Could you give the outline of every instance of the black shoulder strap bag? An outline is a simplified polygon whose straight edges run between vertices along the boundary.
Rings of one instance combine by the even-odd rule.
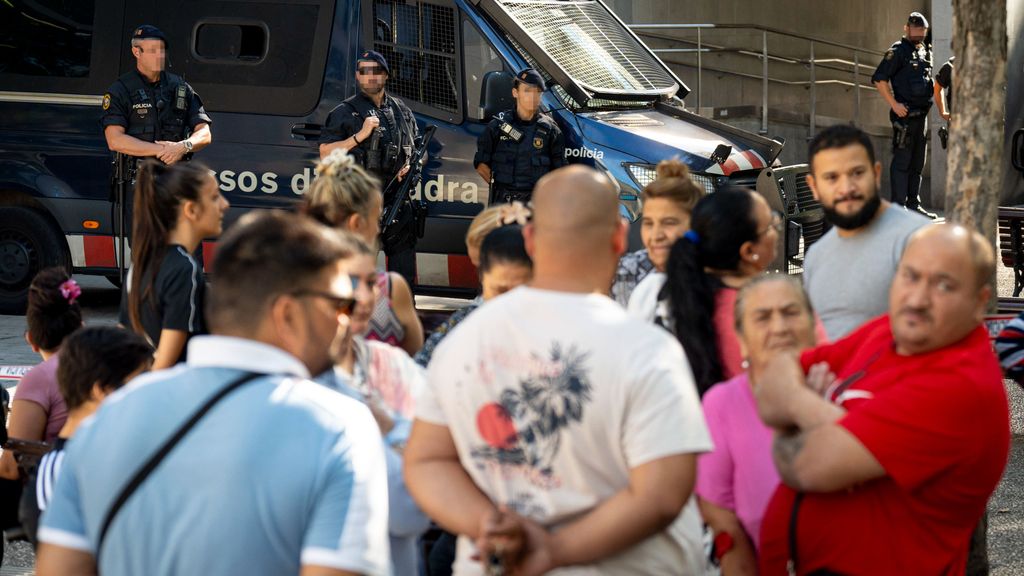
[[[268,374],[258,373],[245,373],[224,387],[210,398],[191,415],[160,447],[135,473],[120,491],[118,495],[104,517],[96,547],[96,563],[98,568],[100,555],[107,534],[117,514],[127,501],[167,456],[209,411],[224,398],[245,384]]]
[[[796,492],[791,511],[790,520],[788,528],[788,537],[789,559],[786,566],[788,576],[798,576],[798,567],[797,532],[799,511],[805,495],[804,492]],[[826,568],[820,568],[808,573],[807,576],[844,576],[842,573],[832,571]]]

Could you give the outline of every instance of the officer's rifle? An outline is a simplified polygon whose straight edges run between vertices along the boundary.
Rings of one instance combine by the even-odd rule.
[[[124,286],[125,262],[126,226],[127,204],[136,176],[137,158],[118,152],[114,154],[110,199],[113,204],[111,209],[116,209],[117,213],[115,220],[117,224],[116,231],[116,244],[118,248],[118,258],[117,263],[121,285]]]
[[[400,182],[397,175],[389,182],[384,191],[384,199],[385,205],[381,220],[381,236],[384,237],[389,226],[395,224],[398,213],[405,200],[409,199],[411,190],[419,181],[423,169],[421,162],[437,127],[434,125],[430,125],[425,128],[421,143],[413,152],[409,161],[410,170]]]

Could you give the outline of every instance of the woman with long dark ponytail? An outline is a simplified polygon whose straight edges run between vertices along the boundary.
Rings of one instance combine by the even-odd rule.
[[[220,235],[224,215],[228,206],[208,168],[196,162],[168,166],[155,161],[147,161],[138,171],[134,199],[132,227],[132,262],[128,277],[127,298],[122,301],[121,322],[149,340],[156,350],[153,369],[168,368],[184,358],[186,342],[192,335],[204,333],[203,305],[205,290],[202,268],[193,255],[203,239]]]
[[[742,372],[742,356],[733,325],[733,310],[737,291],[751,279],[764,272],[774,259],[781,222],[779,215],[773,213],[764,199],[753,191],[740,188],[726,188],[702,198],[693,209],[689,231],[672,246],[659,296],[659,310],[648,313],[674,332],[685,350],[701,395],[714,384]]]

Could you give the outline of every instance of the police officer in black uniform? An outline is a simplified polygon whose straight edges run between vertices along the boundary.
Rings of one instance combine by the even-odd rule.
[[[925,42],[929,24],[920,12],[912,12],[904,28],[905,36],[887,51],[871,79],[879,92],[891,107],[890,116],[894,131],[893,142],[894,153],[890,171],[891,200],[933,219],[937,217],[920,206],[919,193],[922,171],[926,157],[928,133],[927,117],[933,101],[932,66],[932,47]]]
[[[201,99],[181,77],[164,70],[165,62],[166,38],[160,30],[150,25],[142,25],[134,30],[131,40],[131,50],[136,59],[136,69],[121,76],[107,91],[102,101],[104,134],[109,149],[135,158],[154,157],[168,164],[189,159],[193,153],[210,144],[212,137],[210,126],[212,120],[204,109]]]
[[[345,100],[331,111],[322,130],[319,148],[321,159],[337,148],[347,150],[365,168],[380,179],[385,189],[393,180],[401,181],[410,169],[409,162],[413,151],[420,142],[418,128],[411,110],[399,99],[388,94],[385,89],[390,72],[387,62],[380,53],[370,50],[362,52],[356,62],[356,78],[359,88],[357,94]],[[398,216],[398,224],[393,225],[382,239],[382,246],[388,258],[388,269],[402,275],[411,287],[415,286],[416,268],[415,251],[419,222],[425,215],[424,206],[403,198],[405,203]],[[385,206],[395,200],[385,196]]]
[[[955,62],[955,56],[951,56],[940,68],[934,79],[934,98],[939,115],[946,122],[945,126],[940,127],[939,132],[940,142],[943,149],[947,149],[949,130],[949,125],[951,120],[952,108],[952,90]]]
[[[479,139],[474,164],[477,171],[490,185],[489,202],[529,201],[535,184],[545,174],[566,164],[563,134],[551,116],[539,112],[541,97],[546,86],[543,78],[536,70],[528,68],[518,73],[515,79],[512,94],[517,108],[499,113],[492,119]]]

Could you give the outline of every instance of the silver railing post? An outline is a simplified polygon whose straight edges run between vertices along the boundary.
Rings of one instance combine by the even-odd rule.
[[[697,62],[698,66],[697,87],[697,113],[700,114],[702,106],[702,32],[700,26],[697,29]]]
[[[816,131],[816,81],[815,58],[815,45],[813,41],[810,44],[810,108],[809,131],[808,138],[813,138]]]
[[[853,80],[854,84],[855,102],[855,108],[854,125],[860,127],[861,100],[859,76],[859,52],[854,51],[854,76]]]
[[[767,30],[763,30],[762,33],[762,122],[760,133],[764,134],[768,134],[768,55]]]

